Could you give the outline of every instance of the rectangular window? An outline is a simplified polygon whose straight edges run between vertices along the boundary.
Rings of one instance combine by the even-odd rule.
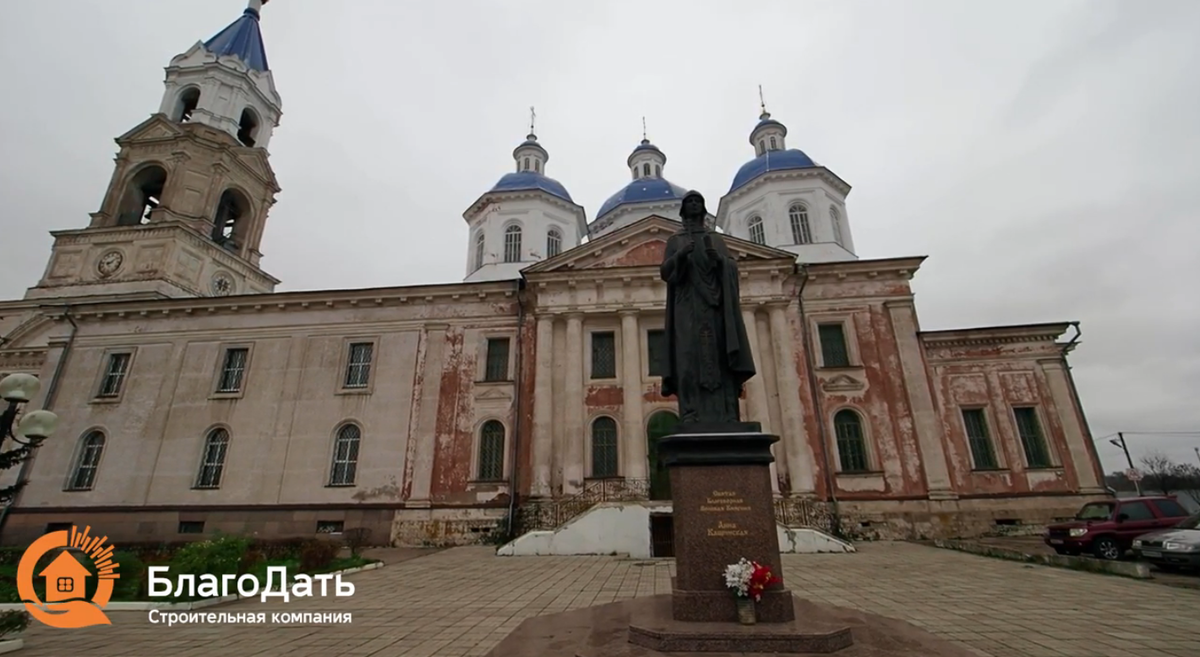
[[[510,338],[489,338],[487,342],[487,348],[484,381],[508,381]]]
[[[985,411],[979,407],[972,409],[962,409],[962,415],[970,450],[976,470],[989,470],[999,468],[994,448],[988,429]]]
[[[202,521],[180,521],[178,525],[178,534],[203,534],[205,523]]]
[[[217,393],[235,393],[241,391],[248,358],[249,348],[226,348],[217,388]]]
[[[316,526],[316,533],[321,534],[342,534],[344,527],[344,521],[326,521],[318,520]]]
[[[669,364],[667,350],[667,343],[665,331],[660,329],[647,331],[647,341],[648,375],[653,376],[665,376],[668,371]]]
[[[120,395],[128,370],[131,359],[131,353],[111,353],[96,397],[103,398],[114,398]]]
[[[350,343],[344,383],[345,388],[355,389],[367,387],[369,381],[371,364],[373,358],[374,344],[369,342]]]
[[[1029,468],[1047,468],[1052,467],[1049,451],[1038,420],[1036,409],[1032,407],[1021,407],[1013,409],[1018,432]]]
[[[839,367],[849,367],[850,363],[846,340],[844,325],[839,323],[818,324],[818,335],[821,349],[823,366],[828,368]]]
[[[591,334],[591,355],[592,359],[591,378],[596,379],[611,379],[616,377],[615,332],[597,332]]]

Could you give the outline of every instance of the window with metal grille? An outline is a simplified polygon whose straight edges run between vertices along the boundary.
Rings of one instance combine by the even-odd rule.
[[[748,223],[749,236],[751,241],[758,244],[766,244],[765,233],[761,217],[754,216],[750,219]]]
[[[846,409],[838,412],[834,417],[835,432],[841,471],[846,473],[863,472],[869,471],[869,467],[864,433],[860,416],[854,411]]]
[[[794,244],[809,244],[813,242],[807,207],[802,204],[798,203],[792,205],[789,210],[789,216],[793,240]]]
[[[844,324],[839,323],[826,323],[818,325],[818,333],[821,349],[823,366],[828,368],[837,367],[850,367],[850,362],[846,340]]]
[[[831,221],[833,232],[834,240],[837,244],[842,245],[843,241],[842,229],[840,215],[836,208],[830,206],[830,213]]]
[[[510,338],[489,338],[487,342],[484,380],[491,382],[508,380],[510,342]]]
[[[647,330],[647,347],[648,375],[653,376],[665,376],[668,371],[669,363],[667,349],[667,343],[665,331],[660,329]]]
[[[474,263],[474,268],[477,269],[483,266],[484,262],[485,235],[481,230],[476,236],[475,240]]]
[[[99,463],[101,459],[106,440],[104,434],[98,431],[93,431],[86,435],[81,445],[79,456],[68,486],[68,490],[77,491],[91,490],[95,483]]]
[[[591,337],[592,366],[591,371],[591,379],[609,379],[616,378],[615,334],[611,332],[594,332]]]
[[[496,420],[490,420],[485,422],[481,429],[479,446],[478,479],[482,481],[494,481],[503,479],[503,471],[505,440],[505,429],[502,423]]]
[[[364,388],[368,385],[373,354],[374,344],[369,342],[350,343],[344,382],[344,388]]]
[[[112,353],[109,357],[97,396],[104,398],[110,398],[119,396],[126,377],[131,359],[131,353]]]
[[[617,435],[617,426],[615,420],[609,417],[600,417],[593,420],[591,433],[592,459],[592,476],[597,478],[616,477],[618,472]]]
[[[513,225],[508,227],[505,232],[504,239],[504,262],[509,263],[521,261],[522,230],[520,226]]]
[[[218,428],[211,431],[206,438],[200,467],[196,482],[195,488],[208,488],[212,489],[219,488],[229,442],[229,432],[222,428]]]
[[[559,230],[552,228],[547,232],[546,258],[555,256],[562,252],[562,235]]]
[[[202,534],[204,531],[205,522],[201,521],[179,521],[177,530],[179,534]]]
[[[1013,409],[1018,432],[1026,458],[1028,468],[1045,468],[1052,467],[1049,451],[1040,426],[1035,407],[1019,407]]]
[[[349,486],[355,484],[357,462],[361,437],[361,429],[355,424],[346,424],[339,429],[336,436],[330,478],[330,486]]]
[[[248,357],[248,348],[229,348],[225,352],[217,388],[218,393],[235,393],[241,390]]]
[[[991,440],[984,409],[976,408],[972,409],[962,409],[962,415],[970,450],[974,464],[974,469],[980,470],[997,469],[998,464],[993,444]]]
[[[344,530],[344,521],[318,520],[316,524],[316,534],[342,534]]]

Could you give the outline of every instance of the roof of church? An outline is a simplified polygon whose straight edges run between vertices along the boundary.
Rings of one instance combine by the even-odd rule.
[[[676,185],[661,177],[637,178],[608,198],[602,205],[596,217],[600,218],[620,206],[626,204],[682,199],[688,190]]]
[[[572,203],[575,203],[564,186],[558,181],[538,173],[530,171],[522,171],[504,174],[488,193],[495,192],[529,190],[541,190]]]
[[[204,43],[204,48],[218,56],[236,56],[251,69],[266,72],[269,68],[259,24],[259,12],[253,8],[247,8],[242,16]]]
[[[820,166],[803,152],[797,149],[788,150],[770,150],[743,165],[736,174],[729,191],[732,192],[744,186],[760,176],[772,171],[809,168]]]

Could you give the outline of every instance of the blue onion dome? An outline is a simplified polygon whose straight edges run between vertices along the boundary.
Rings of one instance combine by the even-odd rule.
[[[677,200],[681,200],[688,190],[672,183],[661,177],[652,177],[633,180],[620,190],[608,198],[602,205],[596,217],[601,217],[620,206],[628,204]]]
[[[750,143],[755,147],[756,157],[740,167],[735,175],[729,192],[733,192],[765,174],[776,171],[810,168],[820,166],[802,151],[797,149],[787,149],[785,140],[787,133],[787,127],[780,122],[771,118],[770,114],[764,110],[750,135]]]

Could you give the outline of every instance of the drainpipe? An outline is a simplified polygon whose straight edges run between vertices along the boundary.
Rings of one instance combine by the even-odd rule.
[[[1075,331],[1075,335],[1060,348],[1061,360],[1065,371],[1070,394],[1083,429],[1086,446],[1093,461],[1093,468],[1098,478],[1098,482],[1107,489],[1103,472],[1087,418],[1082,406],[1074,380],[1072,370],[1066,355],[1073,349],[1081,336],[1080,321],[1073,321],[1069,324]]]
[[[71,352],[78,329],[78,325],[70,313],[70,305],[64,305],[64,316],[72,327],[65,346],[48,383],[46,395],[42,404],[42,410],[51,410],[56,397],[62,373]],[[29,470],[37,453],[33,453],[22,462],[17,477],[17,489],[9,503],[0,512],[0,533],[1,535],[11,509],[18,501]]]
[[[523,277],[516,280],[517,286],[518,314],[516,348],[516,365],[514,395],[515,418],[513,424],[513,438],[511,442],[509,494],[510,499],[507,517],[507,540],[515,539],[515,516],[517,507],[518,485],[519,442],[522,428],[523,399],[522,389],[525,376],[523,359],[524,335],[523,331],[526,313],[526,301],[525,294],[526,282]]]
[[[838,538],[844,538],[840,522],[840,517],[832,466],[829,459],[828,440],[815,370],[815,363],[809,338],[809,332],[803,299],[803,292],[807,284],[808,278],[807,267],[797,264],[796,272],[801,275],[801,284],[797,293],[797,297],[801,323],[801,333],[806,363],[806,371],[817,421],[818,435],[820,439],[820,454],[824,467],[824,477],[831,506],[832,522],[832,530]]]

